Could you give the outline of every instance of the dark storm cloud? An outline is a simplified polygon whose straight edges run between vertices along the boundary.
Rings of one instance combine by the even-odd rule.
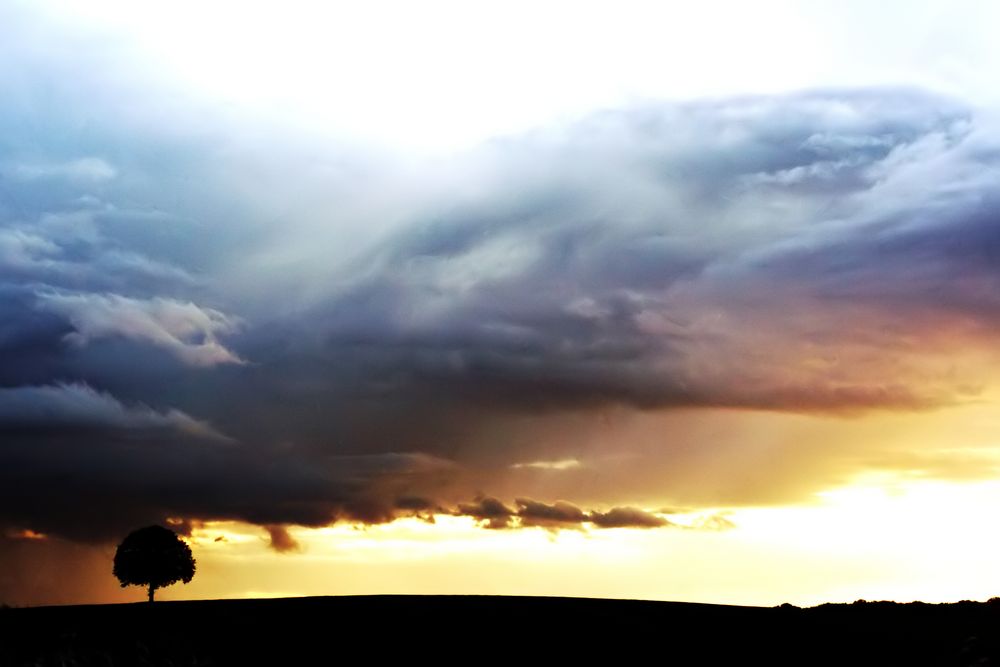
[[[500,529],[541,527],[549,530],[570,529],[583,529],[587,523],[595,528],[649,528],[674,526],[670,522],[654,513],[631,507],[615,507],[605,511],[585,511],[569,502],[560,501],[550,504],[527,498],[517,498],[513,509],[496,498],[486,496],[478,498],[473,503],[460,503],[451,514],[471,517],[484,527],[490,529]],[[705,528],[719,529],[719,522],[713,522]]]
[[[395,516],[361,515],[357,506],[376,489],[420,490],[420,482],[405,479],[421,470],[421,463],[408,464],[405,455],[373,455],[362,460],[331,457],[323,461],[310,461],[232,446],[217,446],[200,434],[191,434],[144,415],[123,430],[85,424],[72,429],[50,425],[5,427],[0,462],[0,524],[11,530],[30,530],[82,540],[115,541],[136,525],[163,521],[168,517],[237,519],[265,526],[289,523],[317,527],[341,520],[387,521]]]
[[[0,42],[0,82],[9,93],[0,109],[0,494],[0,525],[83,539],[112,541],[131,528],[169,517],[246,520],[264,526],[321,525],[338,520],[380,523],[408,514],[463,513],[489,526],[660,526],[667,520],[635,509],[627,480],[598,480],[608,497],[560,502],[550,506],[523,496],[553,497],[542,491],[494,490],[517,462],[573,457],[571,449],[552,453],[539,433],[544,419],[614,409],[739,408],[819,414],[922,410],[963,402],[983,385],[983,366],[962,365],[961,353],[988,349],[1000,319],[997,218],[1000,133],[988,117],[937,96],[902,90],[831,91],[628,108],[494,142],[416,171],[387,159],[183,102],[98,49],[32,51],[16,36]],[[691,447],[647,451],[647,456],[698,456]],[[489,496],[470,502],[479,489],[518,500],[513,507]],[[583,467],[570,473],[584,485],[596,471]]]

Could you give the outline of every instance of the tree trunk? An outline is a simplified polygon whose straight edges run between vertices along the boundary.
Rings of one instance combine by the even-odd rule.
[[[153,584],[150,584],[148,590],[148,602],[152,603],[154,600],[154,594],[155,588]]]

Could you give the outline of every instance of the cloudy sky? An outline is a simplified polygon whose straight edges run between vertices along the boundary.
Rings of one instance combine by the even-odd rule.
[[[993,80],[1000,58],[993,34],[1000,10],[990,2],[532,3],[306,3],[177,2],[153,8],[130,2],[47,0],[0,5],[0,602],[28,604],[141,600],[111,577],[113,547],[134,527],[166,522],[188,537],[199,563],[193,583],[164,590],[163,598],[373,593],[491,593],[622,597],[760,604],[868,599],[981,600],[1000,593],[992,518],[1000,508],[1000,95]]]

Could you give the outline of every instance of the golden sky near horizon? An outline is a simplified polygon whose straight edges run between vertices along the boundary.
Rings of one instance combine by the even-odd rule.
[[[662,514],[672,524],[669,528],[557,529],[541,527],[492,530],[479,527],[471,517],[404,518],[382,525],[339,524],[326,528],[289,527],[286,551],[276,552],[267,530],[243,522],[209,521],[196,526],[187,538],[198,563],[194,581],[158,591],[158,600],[326,595],[433,594],[559,595],[686,601],[770,606],[787,602],[803,606],[856,599],[943,602],[965,599],[986,600],[1000,589],[1000,575],[994,557],[1000,538],[988,519],[1000,510],[1000,483],[991,472],[1000,455],[992,439],[999,417],[991,403],[937,411],[911,419],[834,421],[826,426],[885,439],[884,457],[867,467],[851,467],[852,461],[838,461],[813,481],[811,493],[776,493],[773,503],[751,506],[721,506]],[[46,552],[41,539],[23,539],[24,555],[42,564],[30,585],[31,597],[7,599],[9,605],[139,601],[145,593],[137,588],[121,589],[109,571],[113,547],[86,547],[52,544],[50,562],[37,556]],[[754,454],[768,459],[766,480],[780,484],[784,453],[777,449]],[[77,570],[73,585],[67,586],[63,549],[72,549]],[[787,481],[797,490],[808,483],[793,476]],[[929,472],[922,460],[946,462]]]

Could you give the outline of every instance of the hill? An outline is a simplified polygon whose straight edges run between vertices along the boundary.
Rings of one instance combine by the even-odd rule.
[[[1000,657],[1000,603],[941,604],[875,602],[800,608],[788,606],[769,608],[622,600],[473,596],[364,596],[172,602],[0,609],[0,664],[5,666],[160,665],[342,664],[362,658],[380,664],[387,660],[429,661],[433,664],[470,664],[508,660],[532,663],[547,659],[598,659],[659,664],[730,665],[756,663],[771,665],[991,665]]]

